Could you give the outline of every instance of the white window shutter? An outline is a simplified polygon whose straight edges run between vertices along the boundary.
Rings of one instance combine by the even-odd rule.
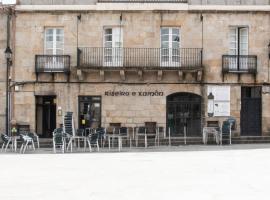
[[[248,28],[240,28],[240,55],[248,55]]]
[[[63,29],[59,28],[49,28],[45,30],[45,51],[44,49],[45,54],[52,55],[63,55],[64,53],[64,33]]]
[[[230,35],[229,33],[230,41],[230,45],[229,54],[232,55],[237,55],[238,53],[238,28],[236,27],[231,27],[230,30]]]

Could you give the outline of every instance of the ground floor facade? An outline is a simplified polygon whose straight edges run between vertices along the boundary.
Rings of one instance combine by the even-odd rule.
[[[210,122],[217,121],[221,122],[229,117],[236,120],[233,130],[233,136],[267,136],[270,132],[270,115],[268,111],[269,107],[270,97],[262,86],[245,86],[236,84],[232,85],[200,84],[123,84],[101,83],[29,83],[19,87],[14,92],[11,99],[12,110],[11,119],[18,124],[28,124],[31,131],[35,131],[42,137],[50,137],[54,128],[62,126],[64,113],[68,111],[73,112],[74,120],[76,128],[97,127],[108,127],[112,124],[119,124],[126,127],[136,127],[144,125],[145,122],[156,122],[158,126],[164,127],[167,132],[170,129],[172,137],[182,136],[185,130],[188,137],[197,137],[202,136],[202,129]],[[211,95],[214,97],[212,101]]]

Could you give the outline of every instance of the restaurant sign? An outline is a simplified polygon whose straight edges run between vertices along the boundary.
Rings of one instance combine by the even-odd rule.
[[[138,91],[140,92],[130,91],[132,92],[126,91],[105,91],[105,96],[164,96],[164,92],[162,92],[157,90],[155,91],[150,91],[144,92]]]

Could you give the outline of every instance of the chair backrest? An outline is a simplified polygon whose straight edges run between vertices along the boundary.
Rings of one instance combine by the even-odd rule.
[[[119,130],[119,134],[125,136],[129,135],[128,134],[128,128],[126,127],[120,127]]]
[[[1,134],[1,138],[5,144],[6,143],[7,143],[10,138],[9,136],[5,134]]]
[[[85,128],[85,132],[84,130],[85,134],[84,132],[85,136],[89,136],[91,134],[95,133],[95,129],[91,128]]]
[[[90,143],[97,143],[97,142],[99,138],[99,134],[97,133],[95,133],[91,134],[93,133],[89,134],[89,136],[88,136],[90,139]]]
[[[228,121],[223,121],[222,126],[222,133],[229,134],[231,131],[231,123]]]
[[[53,131],[53,135],[57,133],[59,133],[63,134],[63,129],[61,128],[57,128]]]
[[[106,128],[107,134],[113,134],[114,132],[114,127],[110,126]]]
[[[118,134],[119,132],[119,128],[121,127],[121,123],[110,123],[108,128],[106,130],[107,133],[110,134]]]
[[[100,127],[96,129],[96,132],[99,138],[105,138],[106,136],[106,129],[104,127]]]
[[[53,135],[53,138],[55,145],[63,145],[63,137],[64,137],[63,133],[57,132]]]
[[[146,133],[152,133],[150,134],[155,133],[156,133],[156,131],[157,123],[155,122],[145,122]]]
[[[232,130],[236,130],[236,119],[232,117],[230,117],[225,121],[227,121],[231,124],[231,128]]]
[[[215,128],[216,131],[220,131],[220,125],[219,121],[207,121],[207,127],[214,128]]]
[[[145,134],[146,128],[144,126],[140,126],[138,127],[137,128],[137,133],[140,134]]]
[[[85,132],[84,129],[77,129],[77,131],[76,135],[79,136],[85,136]]]
[[[36,140],[37,136],[35,133],[31,132],[30,132],[26,134],[28,135],[26,136],[28,136],[34,140]]]
[[[19,137],[20,137],[19,140],[24,143],[28,140],[26,140],[26,135],[22,134],[20,134]]]
[[[113,131],[113,134],[119,134],[120,130],[120,127],[115,127]]]
[[[207,127],[219,127],[219,121],[207,121]]]

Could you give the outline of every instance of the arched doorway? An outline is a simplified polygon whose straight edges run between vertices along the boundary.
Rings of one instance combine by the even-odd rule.
[[[171,137],[179,137],[184,136],[184,132],[186,129],[186,135],[189,137],[201,136],[201,96],[197,95],[197,94],[181,92],[182,93],[175,93],[168,96],[167,97],[167,126],[168,130],[170,128]]]

